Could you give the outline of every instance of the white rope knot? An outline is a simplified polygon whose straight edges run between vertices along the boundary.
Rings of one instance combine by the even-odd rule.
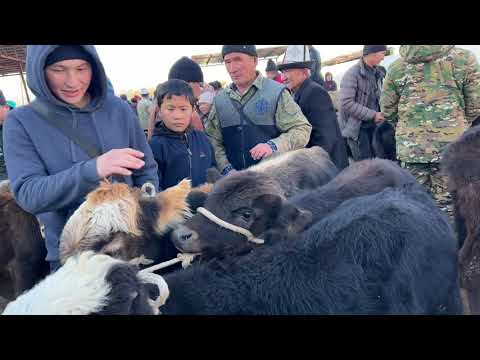
[[[183,253],[179,253],[176,258],[163,262],[141,270],[141,272],[146,273],[152,273],[156,271],[173,265],[180,262],[182,263],[182,268],[184,269],[190,265],[193,260],[198,254]]]
[[[137,273],[138,278],[143,282],[157,285],[159,291],[159,295],[156,300],[149,299],[148,302],[153,309],[155,315],[161,314],[159,308],[164,305],[169,296],[169,290],[168,285],[165,281],[162,276],[154,273],[156,271],[162,269],[180,262],[182,263],[182,268],[184,269],[189,266],[197,254],[179,253],[176,258],[161,263],[142,270]],[[154,260],[146,259],[143,254],[142,256],[132,260],[129,262],[135,261],[141,264],[146,262],[149,264]]]
[[[142,254],[141,256],[133,259],[129,261],[129,264],[136,265],[136,266],[143,265],[149,265],[154,262],[152,261],[154,260],[148,259]]]
[[[265,240],[256,237],[248,230],[244,228],[231,224],[219,218],[212,213],[208,210],[202,207],[198,207],[197,212],[201,214],[211,221],[220,226],[224,228],[243,235],[246,237],[248,241],[258,244],[263,244]]]

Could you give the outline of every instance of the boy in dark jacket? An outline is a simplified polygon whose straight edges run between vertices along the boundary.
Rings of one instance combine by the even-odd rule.
[[[158,173],[160,188],[165,189],[175,185],[184,178],[192,179],[192,186],[197,186],[206,182],[206,172],[208,168],[216,166],[213,148],[205,134],[191,127],[191,119],[194,109],[195,99],[191,88],[185,81],[174,79],[166,82],[159,87],[156,99],[160,112],[161,121],[156,124],[150,145],[155,159],[158,165]]]

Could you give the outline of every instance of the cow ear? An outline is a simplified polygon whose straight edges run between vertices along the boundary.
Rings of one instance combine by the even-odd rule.
[[[213,184],[219,180],[222,176],[220,172],[214,167],[210,167],[212,168],[207,169],[207,182]]]
[[[269,195],[262,195],[256,198],[253,202],[252,207],[256,209],[260,209],[263,216],[268,216],[275,228],[284,228],[290,233],[297,233],[301,232],[312,222],[313,216],[310,211],[299,208],[280,197],[281,196],[268,194]]]
[[[310,211],[298,208],[295,205],[285,202],[279,215],[277,222],[286,226],[289,233],[299,233],[305,230],[308,225],[310,225],[313,219],[313,215]]]
[[[277,216],[281,209],[284,201],[283,198],[277,195],[270,194],[266,194],[257,197],[253,200],[252,205],[253,208],[259,210],[263,214],[267,214],[271,216]]]
[[[207,198],[208,194],[205,193],[201,191],[191,191],[188,195],[186,199],[186,201],[189,207],[192,212],[196,212],[197,208],[200,207],[204,206],[205,203]]]

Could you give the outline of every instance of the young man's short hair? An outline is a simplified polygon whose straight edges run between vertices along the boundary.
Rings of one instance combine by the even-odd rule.
[[[192,89],[188,83],[182,80],[172,79],[159,85],[156,90],[156,100],[159,107],[160,107],[164,99],[170,99],[174,96],[185,96],[193,107],[195,103],[195,100]]]

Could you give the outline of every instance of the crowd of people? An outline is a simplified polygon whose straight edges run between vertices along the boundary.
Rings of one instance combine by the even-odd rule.
[[[450,45],[402,45],[399,58],[387,70],[380,65],[387,52],[387,45],[364,45],[362,57],[343,75],[339,89],[330,72],[322,76],[320,54],[312,45],[289,45],[280,64],[269,59],[264,76],[257,69],[259,60],[255,45],[222,45],[221,52],[224,65],[232,81],[225,89],[219,81],[205,82],[201,67],[188,57],[182,57],[171,66],[167,81],[157,85],[152,98],[147,89],[140,89],[140,95],[128,100],[126,95],[115,96],[94,45],[31,45],[27,53],[27,83],[37,98],[30,105],[15,108],[0,91],[0,130],[4,135],[0,147],[0,180],[8,178],[15,198],[22,208],[37,216],[45,228],[48,257],[53,272],[59,267],[58,241],[64,225],[89,192],[104,178],[138,187],[150,182],[157,190],[163,190],[189,177],[194,187],[205,182],[207,169],[215,166],[222,175],[248,168],[275,153],[282,153],[305,147],[321,146],[340,170],[353,162],[377,156],[373,143],[376,131],[384,123],[394,126],[398,161],[430,189],[444,210],[451,211],[451,201],[438,165],[442,150],[480,116],[480,69],[475,56],[469,51]],[[329,91],[339,93],[338,106],[334,106]]]

